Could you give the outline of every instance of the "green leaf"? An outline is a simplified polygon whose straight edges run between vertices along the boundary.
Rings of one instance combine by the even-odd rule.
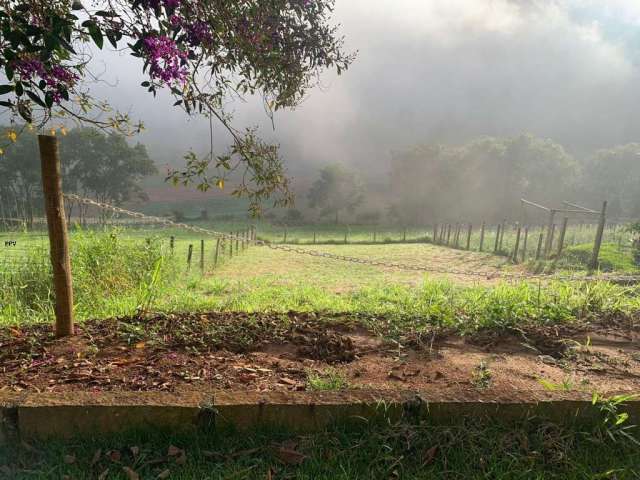
[[[103,35],[101,31],[97,25],[93,22],[88,22],[86,26],[87,26],[90,35],[94,42],[98,46],[99,50],[103,48]]]
[[[14,86],[12,85],[0,85],[0,95],[4,95],[13,91],[14,91]]]
[[[26,91],[26,92],[30,99],[40,106],[44,108],[47,108],[45,103],[41,100],[37,94],[29,90]]]

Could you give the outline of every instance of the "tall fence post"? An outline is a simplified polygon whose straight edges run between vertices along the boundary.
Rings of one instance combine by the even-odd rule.
[[[173,236],[172,236],[170,238],[170,252],[172,256],[174,252],[175,237]]]
[[[526,262],[527,252],[528,236],[529,228],[530,227],[526,226],[524,232],[523,244],[522,253],[522,262]]]
[[[597,231],[591,260],[590,265],[591,270],[595,270],[598,266],[600,248],[601,248],[602,241],[606,218],[607,201],[604,201],[601,212]]]
[[[204,251],[205,243],[204,239],[201,239],[200,246],[200,269],[203,274],[204,272]]]
[[[287,241],[287,235],[288,231],[287,230],[287,226],[285,225],[283,236],[283,243],[286,243]]]
[[[238,254],[240,253],[239,246],[239,242],[240,232],[238,231],[236,231],[235,236],[235,248],[236,254]]]
[[[482,252],[483,250],[485,233],[485,229],[486,227],[485,222],[482,222],[481,228],[480,239],[479,251]]]
[[[506,219],[502,221],[500,233],[499,247],[499,251],[502,251],[503,249],[503,243],[504,235],[506,228]]]
[[[403,232],[403,242],[406,242],[406,237],[407,231],[406,227],[404,227]]]
[[[542,245],[543,241],[544,233],[541,231],[539,235],[535,258],[536,261],[539,260],[542,252]]]
[[[520,243],[521,231],[521,227],[519,223],[517,223],[516,226],[517,228],[516,233],[516,237],[514,251],[512,259],[513,263],[517,263]]]
[[[217,268],[219,254],[220,244],[220,238],[218,238],[216,242],[216,245],[214,257],[214,269]]]
[[[472,224],[469,224],[468,229],[467,237],[466,250],[470,250],[471,237],[472,233],[472,228],[473,228]]]
[[[559,258],[563,250],[566,233],[569,218],[564,216],[558,243],[557,256]]]
[[[494,248],[494,253],[498,253],[499,248],[500,236],[501,230],[501,226],[499,223],[497,226],[496,232],[496,236]]]
[[[547,230],[547,235],[544,250],[544,257],[547,258],[549,254],[552,247],[553,233],[555,215],[556,211],[552,209],[549,214],[549,220]]]
[[[193,245],[191,244],[190,243],[188,247],[187,262],[187,267],[189,271],[191,268],[192,257],[193,251]]]
[[[229,243],[229,257],[232,258],[233,256],[233,232],[230,232]]]
[[[447,229],[446,244],[449,245],[450,245],[451,229],[451,224],[448,224]]]
[[[61,166],[57,140],[54,136],[39,135],[38,139],[41,161],[41,165],[44,199],[50,245],[50,258],[52,262],[55,297],[55,336],[60,337],[74,335],[73,308],[73,294],[72,277],[67,227],[62,187]]]

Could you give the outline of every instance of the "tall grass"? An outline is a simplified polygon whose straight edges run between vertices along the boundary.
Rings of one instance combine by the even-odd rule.
[[[158,289],[167,288],[175,273],[175,264],[165,250],[159,238],[150,238],[146,240],[125,239],[118,230],[103,232],[90,231],[73,233],[70,245],[74,286],[74,305],[77,318],[84,319],[91,317],[129,314],[149,304]],[[23,263],[11,265],[11,270],[5,265],[0,264],[0,278],[2,285],[0,292],[0,323],[28,323],[52,318],[54,301],[52,286],[52,273],[50,264],[46,258],[33,258],[37,255],[45,255],[45,252],[34,252],[31,258]]]

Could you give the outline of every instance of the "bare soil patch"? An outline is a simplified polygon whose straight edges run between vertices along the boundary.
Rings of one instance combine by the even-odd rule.
[[[440,332],[406,336],[395,340],[383,338],[362,327],[356,319],[345,316],[323,317],[313,314],[270,315],[266,314],[209,313],[205,314],[162,315],[90,321],[78,326],[77,337],[55,340],[48,325],[0,329],[0,391],[13,392],[136,391],[205,392],[224,389],[258,391],[311,390],[310,376],[341,376],[350,388],[430,391],[456,399],[484,397],[499,399],[524,399],[555,391],[597,391],[605,395],[640,392],[640,332],[634,327],[613,323],[603,326],[548,327],[499,332],[489,331],[466,337]]]

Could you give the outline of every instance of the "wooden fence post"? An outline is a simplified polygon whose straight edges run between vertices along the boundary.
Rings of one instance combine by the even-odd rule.
[[[435,244],[437,243],[438,225],[439,224],[435,223],[433,229],[433,234],[434,232],[433,238],[433,242],[431,243]]]
[[[527,251],[528,236],[529,228],[530,227],[526,226],[524,232],[523,244],[522,253],[522,261],[524,262],[526,261]]]
[[[232,258],[233,256],[233,232],[230,232],[229,243],[229,257]]]
[[[547,236],[544,249],[544,258],[547,258],[551,250],[552,246],[553,235],[552,231],[554,226],[554,221],[556,210],[551,210],[549,214],[549,220],[547,230]]]
[[[590,265],[591,270],[595,270],[598,266],[599,254],[602,242],[603,235],[606,219],[607,201],[604,201],[600,217],[597,231],[591,260]]]
[[[201,239],[200,246],[200,269],[203,274],[204,272],[204,239]]]
[[[479,251],[482,252],[483,250],[484,241],[485,233],[485,226],[486,228],[485,222],[482,222],[481,229],[480,240]]]
[[[283,236],[283,243],[286,243],[287,241],[287,226],[285,225]]]
[[[503,243],[504,233],[506,229],[506,218],[502,223],[500,233],[499,247],[499,251],[502,251],[503,249]]]
[[[542,246],[544,234],[541,230],[539,236],[536,253],[535,258],[536,261],[540,259],[540,256],[542,252]]]
[[[235,249],[237,256],[240,252],[239,247],[239,237],[240,232],[238,231],[236,231],[235,238]]]
[[[171,236],[170,239],[170,252],[172,256],[174,252],[174,250],[175,237]]]
[[[218,260],[220,245],[220,238],[218,238],[216,242],[216,245],[214,257],[214,269],[217,268]]]
[[[461,226],[458,222],[456,225],[456,229],[454,237],[454,244],[455,248],[458,248],[459,246],[459,238],[460,234]]]
[[[569,218],[564,216],[559,238],[559,242],[557,252],[557,257],[559,258],[563,250],[566,233]]]
[[[403,231],[403,242],[406,242],[406,235],[407,231],[406,226]]]
[[[344,244],[347,244],[348,242],[348,226],[346,230],[345,229],[344,240]]]
[[[494,253],[498,253],[499,249],[499,245],[501,229],[501,225],[499,223],[497,226],[496,232],[496,236],[494,249]]]
[[[38,139],[41,161],[41,168],[45,208],[50,246],[50,257],[52,265],[55,296],[55,336],[60,337],[74,335],[72,271],[70,259],[67,227],[62,186],[61,167],[57,140],[54,136],[39,135]]]
[[[193,251],[193,245],[191,244],[189,244],[188,249],[187,262],[188,270],[190,270],[191,266],[192,257]]]
[[[547,254],[547,259],[549,255],[550,256],[554,241],[556,229],[556,225],[555,222],[552,226],[550,234],[550,243],[549,241],[550,249],[548,256]]]
[[[472,231],[472,224],[469,224],[468,229],[467,239],[466,250],[470,250],[470,246]]]
[[[450,245],[451,229],[451,224],[448,224],[447,229],[446,244],[449,245]]]
[[[520,243],[521,231],[521,227],[519,223],[516,223],[517,230],[516,231],[516,238],[513,256],[511,260],[515,263],[517,263]]]

